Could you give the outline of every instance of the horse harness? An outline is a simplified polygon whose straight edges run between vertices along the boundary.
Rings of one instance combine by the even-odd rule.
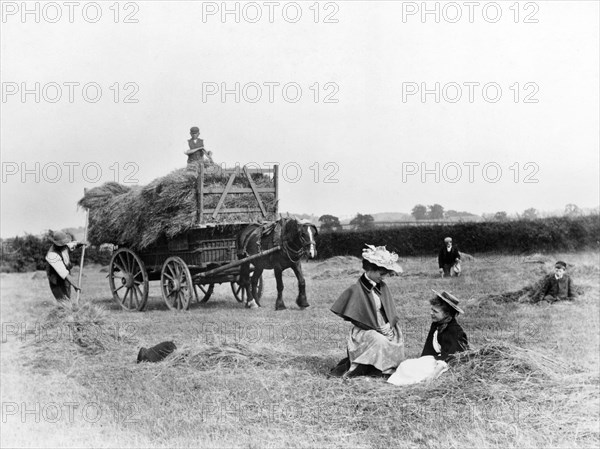
[[[289,243],[283,238],[283,233],[286,225],[289,219],[284,218],[275,222],[265,223],[258,226],[247,235],[243,243],[242,253],[244,257],[248,256],[247,248],[252,236],[256,236],[256,241],[258,253],[262,252],[262,242],[264,238],[271,239],[273,247],[279,246],[283,252],[292,263],[298,262],[305,253],[303,245],[297,250],[291,247]]]

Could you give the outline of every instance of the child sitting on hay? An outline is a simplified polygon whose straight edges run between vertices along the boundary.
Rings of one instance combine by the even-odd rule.
[[[198,169],[199,164],[204,164],[208,161],[209,165],[213,163],[211,151],[205,151],[203,139],[199,139],[199,128],[194,126],[190,130],[191,137],[188,141],[189,149],[184,152],[188,157],[187,164],[187,169],[194,171]],[[204,160],[204,156],[206,156],[206,161]]]
[[[454,354],[468,350],[468,344],[467,335],[456,320],[456,316],[463,312],[458,306],[459,300],[446,291],[439,293],[433,290],[436,295],[430,302],[432,323],[420,358],[406,360],[399,365],[394,374],[387,381],[395,385],[409,385],[436,378],[448,369],[448,365]]]
[[[540,289],[533,296],[531,300],[534,303],[542,301],[546,301],[552,303],[563,300],[571,300],[575,299],[576,295],[571,278],[566,273],[567,264],[562,261],[556,261],[554,269],[554,274],[547,276],[544,280]]]

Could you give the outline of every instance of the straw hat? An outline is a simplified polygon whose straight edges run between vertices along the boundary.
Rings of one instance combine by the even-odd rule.
[[[57,246],[64,246],[71,242],[72,240],[71,236],[68,234],[62,231],[50,231],[49,234],[49,239]]]
[[[367,248],[363,249],[362,258],[378,266],[394,272],[398,274],[403,272],[401,266],[397,263],[398,259],[398,254],[386,250],[385,246],[381,246],[377,247],[373,245],[365,244]]]
[[[464,311],[458,307],[458,303],[460,302],[456,297],[449,293],[445,291],[441,293],[437,292],[436,290],[432,289],[433,292],[442,300],[450,306],[459,313],[464,314]]]

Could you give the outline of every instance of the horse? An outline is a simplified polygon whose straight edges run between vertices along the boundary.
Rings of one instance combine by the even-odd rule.
[[[302,257],[315,258],[317,254],[315,237],[318,233],[316,226],[308,221],[299,221],[295,218],[281,218],[276,221],[263,224],[250,224],[240,231],[237,238],[238,259],[242,259],[262,252],[280,246],[280,249],[241,265],[239,285],[246,290],[247,308],[256,308],[260,306],[257,290],[258,281],[264,269],[274,269],[277,286],[277,299],[275,305],[275,310],[282,310],[287,309],[281,296],[284,288],[282,277],[282,272],[291,267],[297,277],[299,293],[295,303],[302,309],[308,307],[305,288],[305,281],[302,270],[301,261]],[[250,264],[254,265],[254,271],[250,279]]]

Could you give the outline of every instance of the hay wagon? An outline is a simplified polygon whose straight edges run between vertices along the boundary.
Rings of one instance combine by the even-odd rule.
[[[108,278],[113,297],[123,309],[131,311],[143,311],[148,299],[150,281],[160,281],[161,296],[171,310],[187,310],[194,299],[200,303],[206,303],[212,295],[215,284],[229,283],[233,294],[238,302],[244,302],[246,293],[238,282],[241,264],[258,257],[264,257],[278,248],[239,261],[237,257],[236,237],[242,228],[253,222],[276,219],[278,204],[278,166],[268,169],[232,169],[218,168],[221,182],[216,184],[209,168],[199,167],[194,195],[195,209],[192,226],[172,237],[161,235],[156,241],[142,249],[134,249],[121,245],[115,247],[110,261]],[[259,283],[259,298],[262,293],[262,277]]]

